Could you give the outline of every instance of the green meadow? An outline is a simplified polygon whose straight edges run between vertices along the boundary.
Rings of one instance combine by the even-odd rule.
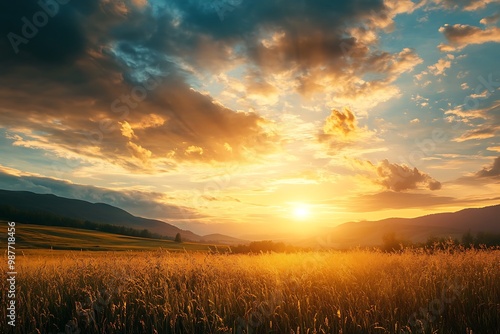
[[[210,246],[213,250],[215,245],[185,242],[179,243],[169,240],[153,239],[127,236],[96,231],[63,227],[21,224],[16,224],[16,240],[17,248],[24,251],[31,252],[48,249],[61,250],[108,251],[139,250],[154,250],[162,248],[172,251],[208,251]],[[6,240],[6,234],[4,230],[1,236],[2,240]],[[220,246],[222,251],[228,247]]]

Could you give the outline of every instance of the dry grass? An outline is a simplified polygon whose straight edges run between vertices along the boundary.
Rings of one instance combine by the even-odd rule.
[[[286,254],[240,255],[216,255],[191,253],[175,254],[165,252],[131,253],[70,253],[54,252],[50,255],[18,255],[17,300],[18,307],[16,333],[421,333],[498,333],[500,306],[500,251],[469,250],[453,253],[445,251],[435,254],[414,251],[401,254],[389,254],[363,251]],[[4,306],[0,327],[7,328]],[[1,285],[5,292],[7,282],[3,277]],[[5,306],[5,293],[1,303]]]

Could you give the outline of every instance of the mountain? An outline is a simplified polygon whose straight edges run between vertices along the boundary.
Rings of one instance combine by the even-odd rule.
[[[98,223],[129,227],[136,229],[147,229],[151,232],[157,233],[165,236],[174,237],[177,233],[181,234],[183,240],[200,241],[202,237],[190,231],[181,229],[175,226],[159,220],[149,219],[134,216],[126,211],[110,205],[102,203],[92,203],[85,201],[60,197],[50,194],[40,194],[24,191],[14,191],[0,190],[0,206],[5,205],[24,211],[49,213],[55,215],[84,221],[86,220]]]
[[[500,205],[475,209],[466,209],[453,213],[444,213],[428,215],[415,218],[391,218],[378,221],[366,221],[345,223],[324,231],[319,237],[302,240],[293,244],[305,247],[344,248],[360,245],[364,246],[381,245],[383,236],[389,233],[394,233],[398,238],[416,242],[426,241],[430,237],[448,237],[459,238],[469,230],[473,233],[479,232],[500,233]],[[151,232],[174,238],[178,232],[186,240],[199,242],[220,243],[232,245],[237,244],[246,244],[248,241],[219,234],[200,236],[188,230],[183,230],[175,226],[159,220],[149,219],[134,216],[126,211],[110,205],[60,197],[49,194],[37,194],[30,192],[0,190],[0,207],[5,206],[36,213],[43,212],[55,215],[84,221],[128,227],[140,230],[147,229]]]
[[[444,213],[434,214],[413,218],[392,218],[376,221],[365,221],[344,223],[325,231],[319,236],[302,241],[299,245],[329,248],[345,248],[358,246],[372,246],[382,244],[382,237],[389,233],[395,233],[396,237],[413,242],[423,242],[432,237],[450,237],[460,239],[465,232],[475,233],[479,232],[500,233],[500,205],[481,208],[471,208],[452,213]]]
[[[203,236],[200,242],[213,243],[229,245],[234,245],[245,244],[249,243],[249,241],[224,235],[222,234],[209,234],[211,235],[207,235]]]

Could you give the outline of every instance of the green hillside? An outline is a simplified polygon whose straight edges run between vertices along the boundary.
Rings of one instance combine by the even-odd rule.
[[[178,232],[185,240],[200,241],[201,237],[190,231],[180,229],[173,225],[157,220],[133,216],[125,210],[102,203],[92,203],[80,200],[61,197],[50,194],[40,194],[24,191],[9,191],[0,189],[0,219],[23,221],[28,215],[31,220],[24,220],[28,223],[32,223],[44,225],[55,225],[62,226],[59,224],[47,224],[39,223],[39,219],[32,219],[33,214],[39,216],[47,215],[60,217],[62,219],[68,219],[120,226],[141,230],[146,229],[150,232],[169,237],[174,238]],[[17,211],[18,215],[14,216]]]
[[[208,251],[210,247],[214,250],[214,245],[184,242],[178,243],[168,240],[153,239],[134,237],[95,231],[65,227],[58,227],[27,224],[18,224],[16,226],[16,249],[44,249],[65,250],[98,250],[109,251],[132,250],[150,250],[162,248],[171,251]],[[0,237],[3,241],[7,239],[6,231],[7,231],[6,222],[0,222],[2,227]],[[218,246],[218,250],[225,250],[228,246]]]

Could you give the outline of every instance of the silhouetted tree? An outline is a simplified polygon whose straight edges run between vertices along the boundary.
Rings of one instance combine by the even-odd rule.
[[[175,237],[175,240],[174,241],[178,243],[181,243],[182,242],[182,238],[180,233],[177,233]]]
[[[461,242],[465,247],[469,247],[474,244],[474,238],[470,231],[470,229],[468,232],[463,234]]]
[[[390,232],[383,235],[382,240],[383,241],[382,250],[386,252],[391,252],[401,250],[401,247],[402,241],[398,239],[397,238],[394,232]]]
[[[500,245],[500,234],[491,233],[485,232],[478,232],[474,241],[475,247],[479,247],[483,245],[487,247],[498,246]]]

